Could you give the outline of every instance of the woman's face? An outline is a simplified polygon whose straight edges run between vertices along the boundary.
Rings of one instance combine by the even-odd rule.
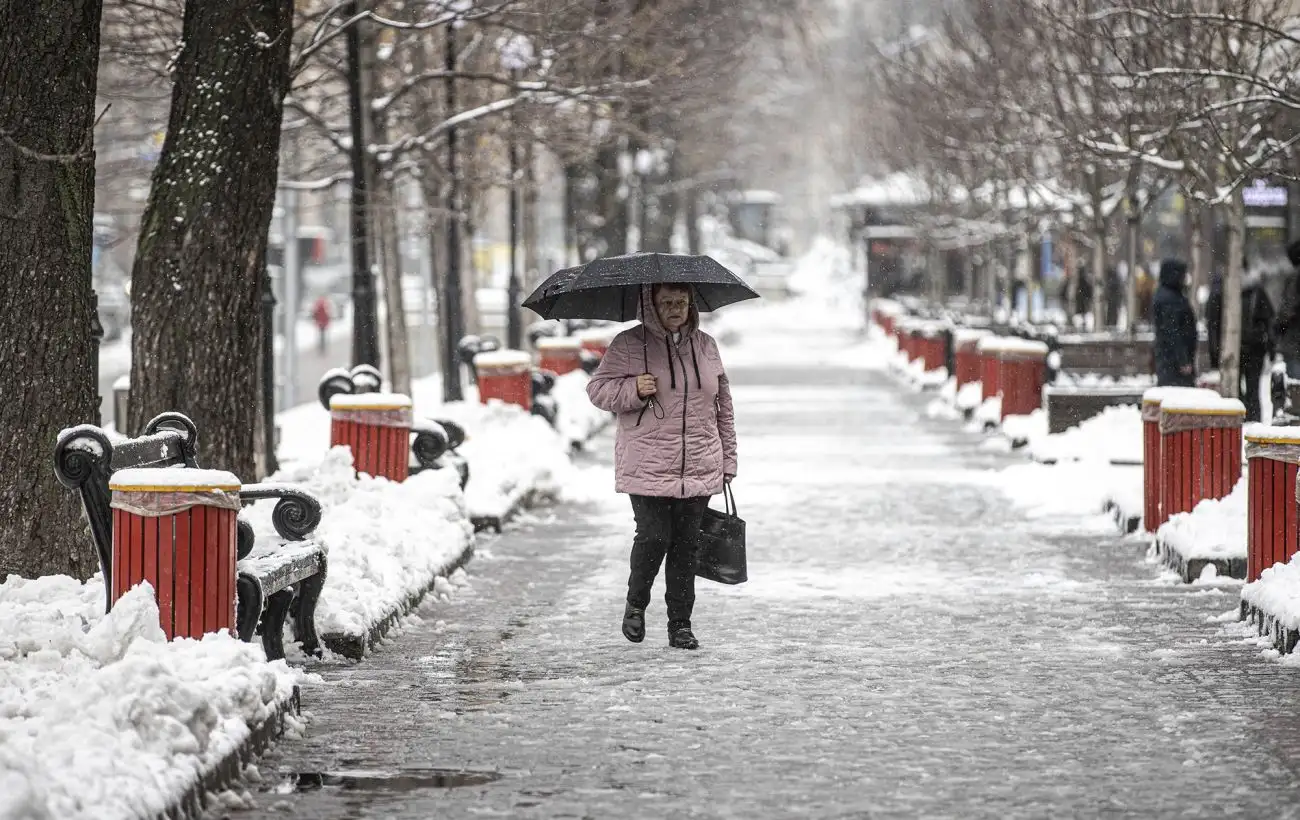
[[[664,328],[670,332],[677,332],[686,322],[689,316],[690,300],[690,293],[685,290],[664,287],[659,289],[653,298],[655,308],[659,319]]]

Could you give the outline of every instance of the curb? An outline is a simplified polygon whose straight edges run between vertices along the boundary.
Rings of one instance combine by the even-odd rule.
[[[377,642],[385,637],[398,620],[420,605],[429,592],[433,590],[439,578],[444,578],[468,564],[474,554],[474,542],[471,538],[461,553],[435,572],[428,584],[397,603],[363,634],[345,633],[324,633],[321,637],[322,644],[332,652],[355,661],[362,660],[367,652],[371,650]]]
[[[1187,558],[1177,551],[1167,546],[1163,540],[1156,538],[1154,545],[1156,555],[1164,565],[1172,569],[1179,574],[1184,583],[1190,583],[1198,579],[1206,566],[1214,566],[1219,576],[1243,580],[1246,576],[1246,557],[1220,558]]]
[[[155,815],[156,820],[196,820],[203,817],[208,807],[208,795],[229,788],[240,779],[243,768],[263,752],[284,733],[286,714],[300,714],[300,688],[295,684],[291,696],[276,705],[274,713],[251,728],[249,736],[235,749],[231,751],[206,772],[166,809]]]
[[[1257,634],[1270,640],[1275,650],[1284,655],[1293,653],[1300,640],[1300,630],[1284,627],[1276,616],[1243,600],[1240,605],[1239,620],[1255,625]]]

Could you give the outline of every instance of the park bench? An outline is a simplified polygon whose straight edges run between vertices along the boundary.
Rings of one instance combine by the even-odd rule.
[[[241,517],[237,522],[236,632],[241,640],[250,641],[259,633],[268,659],[284,658],[283,628],[291,613],[294,638],[306,654],[318,655],[321,647],[313,616],[326,578],[327,563],[324,549],[309,538],[322,518],[319,500],[304,490],[287,485],[243,484],[238,492],[241,503],[275,498],[273,523],[279,538],[256,538],[252,526]],[[88,424],[64,430],[56,443],[54,465],[57,478],[66,488],[79,492],[99,560],[109,608],[113,599],[113,514],[110,481],[114,473],[131,468],[197,468],[198,429],[186,415],[166,412],[151,420],[140,438],[112,441],[102,429]]]
[[[1050,434],[1061,433],[1089,419],[1099,415],[1108,407],[1129,406],[1140,406],[1145,387],[1135,386],[1109,385],[1090,387],[1082,387],[1070,385],[1049,385],[1044,390],[1044,404]]]
[[[459,424],[445,419],[436,420],[416,418],[411,425],[408,462],[408,474],[413,475],[423,471],[453,467],[459,475],[461,489],[465,487],[469,479],[469,468],[467,460],[456,451],[465,440],[466,432]],[[324,408],[330,411],[332,398],[338,395],[356,395],[380,392],[382,383],[379,372],[370,365],[358,365],[350,371],[339,368],[327,372],[318,384],[318,398]]]

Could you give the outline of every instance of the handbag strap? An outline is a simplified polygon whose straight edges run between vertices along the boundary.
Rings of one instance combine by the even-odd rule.
[[[728,515],[738,517],[738,511],[734,496],[734,492],[730,483],[724,483],[724,502],[726,506],[726,511]]]

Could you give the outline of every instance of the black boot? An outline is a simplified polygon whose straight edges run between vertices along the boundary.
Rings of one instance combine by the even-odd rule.
[[[645,636],[644,615],[644,609],[634,607],[630,603],[626,605],[622,623],[622,632],[629,641],[636,643],[642,642]]]
[[[669,628],[669,643],[670,647],[683,649],[694,650],[699,648],[699,644],[692,631],[689,625],[683,626],[674,626]]]

